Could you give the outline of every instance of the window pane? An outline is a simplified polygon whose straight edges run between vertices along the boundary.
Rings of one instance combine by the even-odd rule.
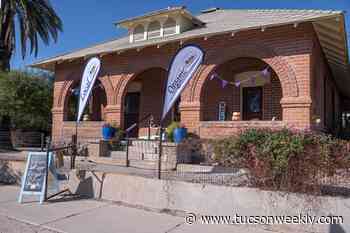
[[[159,22],[158,21],[154,21],[150,23],[148,29],[148,38],[153,38],[158,37],[160,36],[160,32],[161,26]]]
[[[170,18],[164,23],[164,35],[171,35],[176,33],[176,21],[174,19]]]
[[[142,25],[138,25],[134,30],[134,41],[144,40],[142,39],[144,39],[144,27]]]

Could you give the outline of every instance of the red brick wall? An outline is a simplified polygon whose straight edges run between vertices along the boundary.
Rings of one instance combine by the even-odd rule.
[[[138,76],[137,78],[142,84],[141,94],[140,99],[140,119],[144,118],[148,114],[152,114],[154,118],[154,123],[159,125],[160,121],[160,117],[162,109],[164,98],[164,91],[166,83],[167,77],[167,72],[162,69],[151,69]],[[145,124],[140,125],[145,127]]]
[[[84,121],[79,124],[78,129],[79,142],[83,143],[84,142],[93,142],[98,140],[102,138],[102,125],[105,123],[102,121],[98,122],[90,121]],[[62,127],[56,130],[58,131],[55,131],[55,137],[53,139],[54,143],[58,143],[69,142],[71,141],[71,136],[75,134],[75,122],[63,122],[59,125]]]
[[[240,103],[239,88],[229,85],[224,88],[221,87],[221,83],[217,80],[213,80],[208,83],[205,90],[205,94],[203,98],[204,99],[203,104],[203,111],[204,111],[202,120],[207,121],[214,121],[218,120],[218,104],[222,101],[226,103],[226,109],[227,113],[226,116],[226,120],[230,119],[232,115],[232,112],[240,112]]]
[[[204,91],[207,78],[218,65],[238,57],[255,57],[262,60],[273,68],[280,80],[283,96],[281,100],[281,111],[276,100],[271,106],[275,106],[273,111],[282,112],[283,122],[301,128],[310,128],[313,111],[320,111],[313,107],[318,106],[317,99],[312,93],[312,80],[313,74],[312,63],[320,64],[314,60],[316,55],[315,44],[315,34],[311,23],[302,23],[296,28],[290,25],[272,28],[268,28],[263,32],[259,30],[254,30],[238,32],[232,38],[231,33],[209,37],[206,41],[202,38],[185,41],[185,43],[193,43],[201,46],[206,53],[204,63],[186,88],[181,97],[181,118],[190,131],[198,132],[200,122],[205,116],[204,112],[205,104],[201,99],[201,95]],[[172,57],[180,46],[180,42],[174,42],[159,47],[155,46],[144,48],[140,51],[134,50],[126,51],[120,54],[115,53],[101,57],[103,71],[99,78],[107,93],[107,105],[105,111],[106,121],[116,121],[123,125],[123,101],[128,83],[134,79],[137,75],[150,68],[159,67],[167,69]],[[58,136],[63,124],[64,103],[68,88],[74,80],[79,79],[86,61],[81,60],[70,62],[64,62],[56,66],[56,76],[54,89],[53,134]],[[236,93],[231,97],[232,105],[237,107],[237,97]],[[144,108],[152,108],[160,103],[151,104],[147,102]],[[270,90],[266,89],[264,94],[268,95]],[[266,119],[271,118],[271,114],[267,114]],[[88,134],[97,134],[89,131]],[[206,111],[209,115],[214,113]],[[153,94],[152,90],[149,94]],[[325,64],[318,65],[325,66]]]
[[[231,84],[223,88],[220,81],[216,79],[213,80],[207,79],[204,85],[205,85],[204,92],[201,98],[203,103],[203,111],[202,120],[207,121],[218,121],[218,106],[221,101],[226,102],[226,120],[231,120],[233,112],[241,112],[241,93],[240,87],[237,87]],[[278,120],[282,120],[282,110],[280,102],[282,97],[282,91],[280,82],[276,74],[272,70],[271,83],[265,84],[263,87],[263,120],[271,120],[274,116]],[[235,59],[234,61],[226,63],[220,66],[216,71],[220,78],[232,82],[234,81],[234,76],[239,73],[249,71],[256,71],[266,69],[267,64],[255,59],[250,59],[244,58],[242,59]]]
[[[281,121],[233,121],[229,122],[217,121],[215,122],[201,122],[199,126],[199,133],[200,137],[205,138],[210,138],[214,139],[215,138],[226,137],[232,135],[237,134],[247,129],[248,128],[268,128],[273,130],[276,129],[281,129],[287,125]]]
[[[160,120],[164,98],[164,91],[166,83],[167,77],[167,71],[163,69],[159,68],[150,69],[136,76],[133,81],[141,83],[140,98],[139,121],[145,118],[149,114],[153,115],[153,122],[156,126],[160,124]],[[139,129],[139,136],[147,135],[148,131],[148,119],[144,120],[146,121],[141,122]],[[171,114],[169,114],[164,121],[165,125],[169,124],[171,120]],[[152,135],[158,131],[156,129],[152,129]]]
[[[282,120],[282,108],[280,102],[282,98],[282,90],[280,82],[275,74],[273,74],[271,78],[271,83],[267,84],[264,85],[263,90],[263,120],[272,120],[273,117],[275,117],[275,120]]]
[[[312,82],[311,86],[312,90],[312,120],[313,128],[324,131],[331,132],[335,132],[336,128],[337,120],[340,116],[340,111],[339,94],[324,55],[317,37],[315,37],[312,58]],[[316,124],[316,118],[319,118],[321,122]]]

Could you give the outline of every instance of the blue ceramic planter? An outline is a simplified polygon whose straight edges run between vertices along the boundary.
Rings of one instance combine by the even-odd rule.
[[[116,131],[116,129],[112,127],[103,127],[102,130],[102,135],[104,140],[108,140],[112,139],[115,135]]]
[[[179,143],[183,141],[187,136],[187,129],[185,128],[175,128],[173,134],[173,138],[175,143]]]

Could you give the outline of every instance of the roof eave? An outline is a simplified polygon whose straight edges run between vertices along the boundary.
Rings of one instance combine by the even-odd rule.
[[[137,45],[130,48],[119,49],[117,48],[114,50],[107,52],[110,53],[134,49],[142,48],[157,45],[155,44],[160,44],[171,43],[179,41],[195,39],[196,38],[206,36],[212,36],[234,32],[234,33],[238,32],[243,31],[253,30],[261,28],[268,28],[295,24],[307,22],[312,22],[329,18],[333,18],[339,16],[341,16],[341,18],[344,22],[344,13],[342,12],[336,12],[331,15],[323,16],[306,20],[297,20],[286,23],[282,23],[263,25],[244,28],[243,28],[236,30],[225,30],[217,32],[197,34],[186,37],[174,38],[175,39],[169,38],[164,41],[137,46]],[[51,63],[55,63],[59,60],[48,61],[50,62],[45,62],[45,60],[42,61],[31,65],[29,66],[32,67],[47,69],[43,67],[49,67]],[[85,56],[89,56],[100,55],[100,51],[99,53],[95,53],[87,54],[83,56],[79,56],[71,58],[70,60],[74,60],[82,58]],[[346,46],[346,54],[348,54],[347,44]]]

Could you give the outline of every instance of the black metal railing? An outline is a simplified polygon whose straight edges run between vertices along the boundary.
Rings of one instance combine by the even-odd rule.
[[[129,128],[126,129],[126,138],[129,138],[129,133],[134,129],[139,126],[143,123],[147,121],[148,135],[147,139],[151,139],[151,128],[154,123],[154,118],[152,114],[148,114],[142,118],[136,123],[132,124]]]
[[[45,147],[46,137],[45,133],[39,132],[34,132],[36,131],[31,132],[15,131],[12,132],[8,130],[0,130],[0,148],[40,148],[41,151],[44,151]]]

